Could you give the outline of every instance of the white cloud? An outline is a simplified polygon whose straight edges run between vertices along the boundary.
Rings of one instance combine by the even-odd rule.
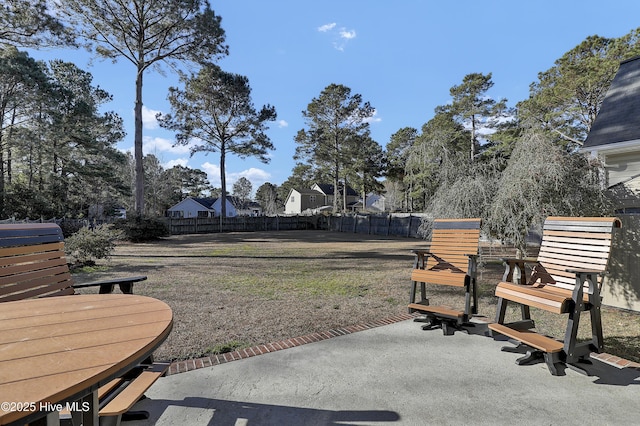
[[[271,176],[271,174],[264,170],[257,168],[252,168],[236,173],[231,173],[228,177],[235,182],[241,177],[245,177],[256,187],[267,181]],[[261,182],[257,186],[256,182]]]
[[[288,127],[289,123],[287,121],[283,120],[279,120],[278,122],[278,126],[279,128],[283,128]]]
[[[188,159],[184,158],[177,158],[179,159],[174,159],[167,162],[162,165],[164,169],[169,169],[174,167],[175,166],[179,166],[186,167],[188,163]]]
[[[382,121],[383,120],[379,117],[377,117],[377,110],[374,109],[373,114],[371,117],[368,117],[363,120],[364,122],[371,123],[377,123]]]
[[[252,167],[243,171],[227,173],[226,179],[227,191],[231,195],[233,184],[242,177],[244,177],[252,183],[253,191],[255,191],[260,186],[271,178],[271,174],[264,170]],[[220,166],[205,161],[200,167],[200,169],[206,172],[209,181],[214,187],[219,188],[221,187],[220,171]]]
[[[150,137],[148,136],[143,138],[143,152],[145,155],[149,154],[153,154],[157,156],[159,153],[166,152],[174,154],[185,154],[190,152],[189,146],[185,145],[178,145],[174,146],[174,141],[167,139],[159,137]]]
[[[142,110],[142,115],[143,127],[150,130],[157,129],[159,126],[158,122],[156,119],[156,115],[162,111],[159,111],[150,109],[143,105]]]
[[[347,27],[340,27],[338,28],[336,23],[330,23],[318,27],[319,32],[327,33],[331,35],[333,39],[332,44],[335,49],[343,52],[348,42],[356,37],[356,31],[353,29],[347,30]]]
[[[203,171],[207,173],[208,180],[212,186],[217,188],[221,187],[220,168],[216,165],[209,162],[204,162],[200,167]]]
[[[342,28],[339,33],[341,38],[349,40],[350,39],[352,39],[356,37],[356,33],[355,30],[350,30],[348,31],[344,28]]]
[[[318,26],[318,31],[321,32],[327,32],[331,30],[336,27],[337,24],[334,22],[335,23],[331,23],[323,25],[319,27]]]

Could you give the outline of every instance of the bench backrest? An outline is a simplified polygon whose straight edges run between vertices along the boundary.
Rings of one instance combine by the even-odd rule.
[[[539,253],[537,259],[544,269],[533,274],[529,282],[532,283],[537,281],[555,285],[562,288],[573,289],[576,282],[575,273],[567,272],[566,269],[585,269],[605,272],[608,263],[614,229],[621,227],[620,219],[609,217],[548,217],[544,223],[543,236]],[[598,284],[601,284],[602,274],[598,279]]]
[[[478,255],[481,219],[477,218],[471,219],[436,219],[433,224],[431,242],[428,250],[446,263],[440,265],[434,258],[430,256],[427,261],[425,269],[448,269],[455,272],[461,272],[468,273],[469,259],[468,255]]]
[[[60,227],[52,223],[35,223],[33,224],[0,224],[0,302],[4,302],[36,297],[73,294],[72,281],[64,251],[63,235]]]

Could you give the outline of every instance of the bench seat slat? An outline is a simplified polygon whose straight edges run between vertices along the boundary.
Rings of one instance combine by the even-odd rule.
[[[103,407],[99,411],[99,416],[115,416],[120,415],[130,410],[146,391],[154,383],[166,372],[169,367],[169,363],[155,363],[140,373],[141,374],[127,384],[127,386]]]
[[[456,310],[441,306],[436,306],[426,305],[418,303],[409,303],[409,308],[413,310],[425,313],[430,313],[437,314],[438,316],[447,318],[455,320],[461,322],[464,316],[464,312]]]
[[[527,345],[544,352],[553,353],[561,352],[564,346],[562,342],[556,340],[546,336],[527,330],[516,330],[504,325],[495,323],[491,323],[488,327],[494,331],[519,341]]]

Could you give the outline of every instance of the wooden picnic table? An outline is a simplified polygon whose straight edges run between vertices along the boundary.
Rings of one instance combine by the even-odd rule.
[[[83,412],[84,425],[98,424],[97,389],[112,379],[119,376],[150,356],[169,334],[173,323],[171,308],[162,301],[145,296],[116,294],[95,294],[91,295],[75,295],[23,300],[3,303],[0,309],[0,416],[0,424],[22,424],[46,417],[48,423],[57,423],[57,412],[71,404],[71,409]]]

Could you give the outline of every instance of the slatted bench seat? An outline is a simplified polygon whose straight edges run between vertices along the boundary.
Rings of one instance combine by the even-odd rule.
[[[544,360],[553,375],[560,375],[562,363],[580,372],[579,362],[588,362],[590,352],[602,352],[604,348],[600,310],[601,306],[600,292],[603,276],[607,267],[614,231],[622,223],[616,218],[588,217],[584,218],[562,217],[548,217],[544,224],[542,241],[537,259],[505,259],[506,270],[502,281],[497,285],[495,295],[499,298],[495,322],[488,326],[493,332],[507,336],[518,344],[518,348],[506,347],[502,350],[511,351],[525,350],[527,354],[515,361],[521,365]],[[535,322],[531,317],[530,306],[568,317],[565,334],[562,340],[534,332]],[[578,343],[577,337],[581,314],[584,310],[590,312],[592,337],[589,341]],[[507,323],[505,319],[509,302],[520,306],[521,319]],[[515,270],[520,270],[523,277],[529,264],[531,268],[531,275],[525,284],[514,283]]]
[[[119,278],[77,285],[73,283],[64,252],[64,240],[61,228],[54,223],[35,223],[31,224],[0,224],[0,303],[30,298],[69,295],[75,294],[75,288],[100,287],[99,294],[111,293],[115,285],[119,285],[122,292],[130,295],[133,291],[133,283],[146,280],[147,276],[138,276]],[[102,386],[97,393],[101,403],[99,415],[104,417],[100,424],[119,424],[124,414],[139,400],[143,397],[144,393],[168,368],[167,363],[154,363],[150,357],[146,362],[130,371],[124,376]],[[80,424],[68,414],[66,424]],[[136,418],[142,417],[147,413],[135,413]]]
[[[411,276],[412,286],[408,308],[410,313],[419,312],[425,315],[423,330],[440,327],[445,335],[453,335],[456,329],[461,329],[464,325],[468,325],[472,315],[477,313],[477,291],[476,284],[478,250],[481,220],[476,219],[434,219],[431,241],[428,250],[414,250],[415,261]],[[431,305],[426,290],[426,283],[436,285],[443,285],[461,288],[464,292],[464,307],[460,309],[446,306]],[[420,286],[420,300],[416,301],[418,282]]]
[[[148,418],[148,413],[144,411],[130,411],[133,407],[143,396],[146,391],[161,377],[166,373],[171,364],[157,362],[152,364],[139,366],[122,377],[115,379],[100,387],[97,392],[100,421],[100,426],[118,426],[123,421],[142,420]],[[60,414],[60,422],[62,426],[79,425],[81,413],[64,410]]]

